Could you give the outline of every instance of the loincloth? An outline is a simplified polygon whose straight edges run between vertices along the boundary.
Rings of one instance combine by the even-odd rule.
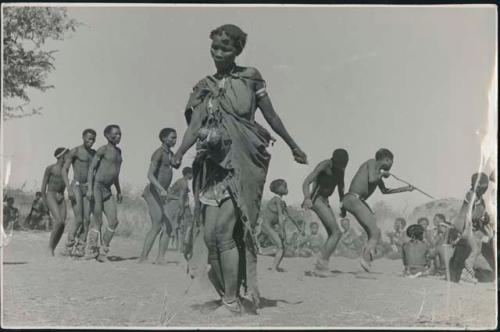
[[[99,182],[95,182],[94,187],[94,198],[95,196],[96,191],[100,192],[102,201],[106,201],[111,198],[112,194],[111,187],[111,185],[106,185]]]
[[[359,194],[351,192],[349,192],[345,194],[343,201],[343,204],[345,201],[347,197],[348,201],[350,199],[354,199],[359,201],[365,205],[372,214],[374,214],[372,210],[368,204],[366,203],[366,199],[360,196]],[[350,208],[346,207],[347,210],[349,210],[349,209]],[[352,211],[348,211],[350,212]]]
[[[61,204],[64,200],[64,191],[60,192],[61,191],[47,191],[54,194],[55,196],[55,197],[57,204]]]
[[[85,197],[87,193],[88,189],[88,184],[86,183],[82,183],[78,181],[74,180],[73,179],[70,185],[70,190],[73,191],[74,194],[77,194],[78,191],[82,197]]]
[[[315,200],[319,200],[325,204],[326,204],[329,208],[330,206],[329,202],[328,197],[323,196],[323,195],[318,194],[316,195],[315,196],[312,201],[314,203],[317,201]]]

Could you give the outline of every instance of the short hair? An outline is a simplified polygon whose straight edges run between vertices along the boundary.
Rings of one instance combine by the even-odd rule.
[[[7,202],[14,202],[15,201],[14,197],[10,196],[8,197],[7,198]]]
[[[35,195],[37,196],[41,196],[43,194],[39,191],[37,191]]]
[[[435,213],[435,217],[437,217],[444,221],[446,221],[446,219],[445,215],[441,213],[437,213],[436,215]]]
[[[404,229],[405,226],[406,228],[407,223],[405,219],[406,218],[399,217],[395,219],[396,223],[398,221],[400,221]]]
[[[104,130],[104,134],[105,136],[110,133],[113,128],[121,129],[120,128],[118,125],[114,124],[109,124],[111,125],[106,126]]]
[[[162,143],[164,139],[170,135],[170,133],[175,132],[176,132],[176,130],[172,128],[164,128],[160,130],[159,134],[159,138]]]
[[[286,182],[284,179],[275,179],[277,180],[273,180],[270,184],[270,191],[276,194],[278,194],[277,191],[280,186],[287,183]]]
[[[57,156],[62,157],[58,155],[62,154],[61,153],[65,151],[67,152],[67,149],[64,147],[61,147],[57,148],[54,152],[54,157],[58,158],[59,157]],[[64,152],[63,156],[65,154]]]
[[[422,221],[426,221],[428,225],[430,223],[428,219],[429,218],[424,217],[420,217],[419,219],[418,217],[417,223],[420,223]]]
[[[337,165],[347,165],[349,158],[347,150],[340,148],[333,151],[332,158],[333,163]]]
[[[387,158],[391,159],[392,161],[394,158],[394,157],[393,153],[389,150],[385,148],[381,148],[376,152],[375,157],[376,160],[381,160]]]
[[[319,224],[316,222],[311,222],[309,226],[310,226],[311,229],[314,225],[315,226],[319,227]]]
[[[211,31],[210,35],[210,39],[213,40],[215,36],[222,36],[225,34],[232,42],[237,51],[237,55],[241,54],[241,53],[244,48],[246,44],[247,34],[241,30],[238,26],[231,24],[225,24]]]
[[[406,233],[409,238],[416,240],[423,240],[424,229],[423,226],[422,226],[418,224],[414,224],[410,226],[409,226]]]
[[[471,185],[473,188],[476,184],[476,182],[479,183],[488,183],[489,181],[489,176],[482,172],[477,172],[479,173],[474,173],[471,177]],[[478,180],[479,177],[479,182]]]
[[[182,169],[182,173],[184,177],[185,176],[189,174],[193,174],[193,171],[191,167],[185,167]]]
[[[85,136],[87,134],[91,134],[95,136],[97,135],[96,131],[94,129],[89,128],[85,129],[82,133],[82,136]]]

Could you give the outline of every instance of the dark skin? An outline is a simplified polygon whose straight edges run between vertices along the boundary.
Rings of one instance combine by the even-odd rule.
[[[237,220],[237,213],[231,200],[227,200],[219,206],[206,206],[205,213],[205,242],[209,243],[217,235],[220,240],[224,242],[232,239],[234,227]],[[237,290],[237,279],[239,259],[239,254],[237,248],[221,252],[220,259],[211,261],[211,265],[217,280],[224,282],[224,299],[228,302],[235,301]],[[289,134],[275,110],[268,95],[257,98],[257,106],[261,111],[264,118],[270,126],[286,143],[292,151],[292,155],[297,162],[303,164],[307,164],[307,156],[298,146]],[[214,78],[221,79],[230,75],[232,69],[236,67],[235,58],[240,52],[230,39],[215,35],[212,42],[210,52],[217,70]],[[202,125],[200,112],[193,112],[191,121],[183,137],[182,143],[174,156],[172,163],[173,167],[178,168],[181,164],[183,156],[195,143]],[[256,92],[257,86],[253,86]],[[256,69],[247,68],[251,71]]]

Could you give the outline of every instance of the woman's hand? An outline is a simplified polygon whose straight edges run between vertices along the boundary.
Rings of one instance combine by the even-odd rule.
[[[307,155],[298,147],[294,147],[296,148],[292,148],[292,153],[294,158],[297,163],[304,164],[308,164],[307,159]]]

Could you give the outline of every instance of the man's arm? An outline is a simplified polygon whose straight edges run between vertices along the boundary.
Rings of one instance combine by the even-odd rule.
[[[92,197],[93,196],[93,192],[95,173],[105,153],[105,147],[100,147],[97,151],[93,158],[89,167],[87,182],[88,184],[88,197]]]
[[[318,175],[323,171],[327,169],[330,165],[330,160],[326,160],[321,162],[320,162],[315,168],[305,179],[302,186],[302,189],[304,197],[303,207],[307,209],[312,208],[311,196],[310,189],[310,185],[316,181]]]
[[[70,188],[69,178],[68,173],[69,173],[69,169],[73,161],[76,154],[76,148],[75,148],[69,151],[69,153],[62,168],[62,176],[68,193],[68,197],[70,198],[74,197],[74,194]]]
[[[378,185],[378,186],[380,190],[383,194],[392,194],[406,192],[412,191],[414,189],[412,186],[408,186],[392,189],[390,189],[386,188],[384,183],[382,179],[380,179]]]
[[[339,201],[341,205],[340,211],[341,210],[340,216],[343,218],[345,218],[347,213],[345,208],[344,208],[342,204],[344,196],[345,185],[344,180],[344,172],[342,172],[342,175],[340,181],[339,179],[338,187]]]

